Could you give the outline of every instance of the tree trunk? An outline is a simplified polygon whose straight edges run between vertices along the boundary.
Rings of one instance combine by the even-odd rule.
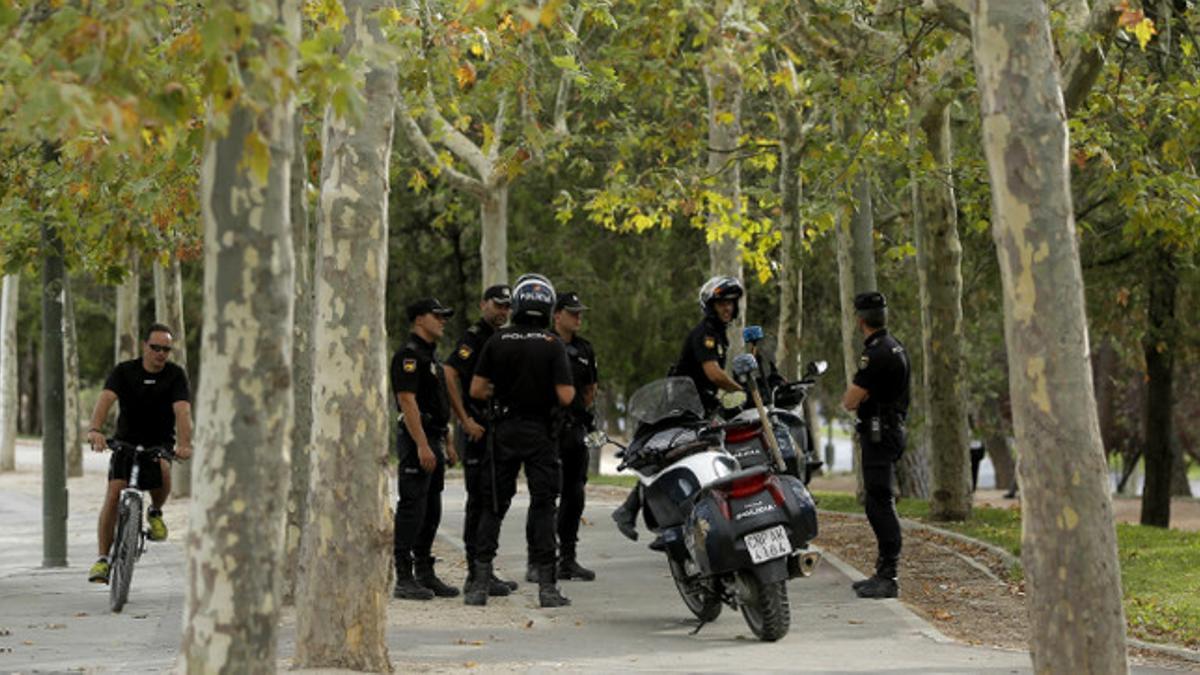
[[[715,190],[726,202],[726,214],[712,214],[708,223],[710,275],[727,275],[742,279],[743,269],[736,233],[741,225],[740,162],[736,156],[741,130],[743,86],[741,73],[732,54],[721,48],[714,62],[703,68],[708,96],[707,124],[708,128],[708,141],[707,172],[715,181]],[[740,327],[745,325],[746,299],[744,295],[739,302],[740,309],[734,330],[730,332],[730,355],[741,353],[744,345]]]
[[[800,374],[803,303],[803,268],[802,263],[804,234],[800,208],[803,186],[803,175],[800,165],[800,154],[803,137],[800,118],[791,105],[791,97],[775,107],[780,135],[779,164],[779,185],[781,204],[780,221],[782,225],[781,261],[779,277],[780,297],[777,336],[777,365],[782,376],[789,381],[795,381]]]
[[[285,603],[293,603],[302,560],[299,554],[303,529],[306,521],[309,491],[312,418],[313,355],[311,337],[313,322],[311,238],[306,192],[308,175],[302,116],[298,112],[294,123],[295,154],[293,159],[291,179],[291,220],[295,253],[295,314],[293,336],[293,367],[294,425],[292,435],[292,469],[288,503],[284,586],[283,595]]]
[[[40,333],[30,330],[26,337],[26,349],[20,358],[22,366],[19,370],[19,429],[29,435],[40,436],[42,428],[40,398]]]
[[[139,357],[139,305],[140,269],[139,256],[136,251],[131,251],[129,255],[130,275],[116,288],[116,307],[114,353],[114,361],[118,363]]]
[[[302,537],[303,572],[297,587],[297,668],[340,668],[376,672],[391,670],[386,644],[387,606],[390,596],[392,531],[388,486],[390,398],[387,377],[387,338],[384,319],[387,258],[388,166],[392,143],[394,110],[398,93],[395,67],[386,61],[370,60],[366,81],[364,118],[354,127],[327,109],[324,126],[321,191],[315,274],[313,457],[308,519]],[[375,17],[387,3],[379,0],[350,0],[344,3],[349,17],[342,48],[370,54],[383,39]],[[505,192],[500,191],[498,204],[503,206]]]
[[[971,513],[972,498],[967,426],[962,315],[961,245],[957,234],[957,213],[953,182],[949,102],[935,96],[921,109],[916,110],[914,136],[920,154],[928,156],[932,163],[928,172],[915,176],[912,185],[912,209],[921,302],[923,361],[923,386],[920,394],[925,400],[925,436],[931,456],[933,487],[930,504],[931,517],[937,520],[965,520]]]
[[[83,475],[83,454],[81,434],[79,364],[78,346],[73,299],[68,276],[64,274],[63,285],[63,313],[62,317],[64,374],[64,442],[68,477],[79,477]]]
[[[277,668],[276,634],[281,604],[279,597],[288,480],[292,410],[291,351],[294,292],[289,197],[294,99],[279,93],[277,100],[257,106],[242,101],[230,109],[226,136],[210,135],[201,169],[201,205],[205,228],[205,307],[202,337],[203,374],[197,398],[197,426],[188,548],[187,587],[182,654],[188,673],[274,673]],[[296,0],[260,3],[253,31],[255,50],[239,53],[241,59],[271,59],[280,78],[295,78],[293,47],[299,40],[300,14]],[[255,133],[269,151],[266,177],[256,174],[248,142]]]
[[[1068,164],[1068,134],[1046,3],[1037,0],[971,1],[972,42],[981,103],[983,139],[991,183],[993,232],[1002,274],[1006,339],[1015,434],[1022,455],[1019,464],[1023,518],[1022,555],[1029,591],[1031,650],[1034,669],[1040,673],[1123,673],[1128,671],[1119,564],[1107,472],[1093,395],[1082,279],[1073,215]]]
[[[1148,326],[1143,342],[1147,381],[1144,414],[1144,464],[1145,478],[1140,523],[1165,528],[1170,526],[1172,469],[1173,405],[1172,388],[1177,332],[1175,317],[1175,302],[1178,277],[1174,252],[1161,244],[1155,247],[1153,261],[1145,266],[1148,291]]]
[[[18,381],[17,318],[19,302],[19,273],[3,276],[3,286],[0,295],[0,472],[15,471],[15,442],[17,433],[18,403],[19,394]]]
[[[984,435],[985,450],[993,466],[995,477],[995,488],[1008,490],[1014,487],[1016,476],[1016,462],[1009,444],[1010,429],[1005,422],[1000,400],[995,398],[991,398],[983,403],[979,412],[980,425]]]
[[[156,262],[153,267],[155,296],[155,320],[171,328],[173,332],[173,349],[171,353],[172,360],[187,371],[186,329],[183,311],[182,286],[180,263],[175,256],[171,255],[168,265],[164,266]],[[191,497],[191,462],[173,462],[171,470],[172,497]]]
[[[841,317],[842,350],[845,380],[845,387],[849,389],[857,369],[859,355],[862,349],[862,334],[857,325],[853,300],[855,293],[853,270],[853,248],[850,230],[850,219],[841,214],[836,225],[836,254],[838,270],[838,283]],[[864,489],[861,471],[861,442],[856,430],[852,435],[852,463],[856,481],[856,494],[860,503],[863,499]]]
[[[481,238],[480,251],[482,266],[482,277],[484,290],[491,285],[508,283],[507,264],[507,225],[508,183],[502,183],[489,189],[480,200],[481,220]]]
[[[43,567],[65,567],[67,563],[67,509],[68,505],[64,443],[64,391],[62,318],[64,283],[63,245],[56,229],[43,222],[41,228],[43,252],[41,305],[42,313],[42,408],[44,424],[42,441]]]

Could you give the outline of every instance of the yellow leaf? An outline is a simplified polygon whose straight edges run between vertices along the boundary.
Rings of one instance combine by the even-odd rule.
[[[455,76],[460,88],[467,88],[474,84],[476,80],[476,71],[472,64],[468,62],[464,62],[455,70]]]
[[[1134,32],[1141,48],[1144,51],[1152,36],[1157,34],[1153,20],[1144,17],[1134,28]]]
[[[484,50],[482,44],[478,42],[473,42],[469,48],[470,53],[474,56],[479,57],[483,56]]]
[[[424,173],[419,170],[414,170],[407,185],[412,189],[414,193],[420,194],[427,186],[427,182],[425,178]]]
[[[261,184],[265,184],[268,178],[270,166],[270,151],[262,135],[256,131],[248,135],[245,142],[243,164],[250,172],[252,177]]]
[[[731,112],[727,111],[723,111],[716,115],[716,120],[718,124],[725,125],[731,125],[734,121],[734,116]]]

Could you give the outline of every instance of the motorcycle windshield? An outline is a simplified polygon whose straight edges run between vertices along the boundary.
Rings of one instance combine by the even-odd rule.
[[[668,377],[647,384],[634,393],[629,402],[629,414],[640,424],[653,424],[673,417],[690,417],[694,419],[703,419],[704,408],[694,383],[689,377]]]

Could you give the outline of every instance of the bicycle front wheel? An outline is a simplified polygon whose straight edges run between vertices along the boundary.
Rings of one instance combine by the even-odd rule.
[[[141,503],[134,499],[127,499],[121,501],[114,549],[115,553],[110,562],[110,607],[113,612],[120,612],[127,601],[130,588],[134,564],[138,551],[141,509]]]

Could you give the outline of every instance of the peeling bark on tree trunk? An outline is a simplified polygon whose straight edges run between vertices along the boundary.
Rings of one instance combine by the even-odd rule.
[[[707,171],[716,180],[715,191],[729,201],[728,216],[732,224],[737,224],[741,216],[740,163],[736,156],[741,130],[741,117],[743,86],[741,73],[732,55],[719,50],[716,62],[705,66],[704,74],[708,95],[707,128],[709,149],[707,159]],[[719,217],[715,216],[709,222],[710,275],[731,275],[741,280],[743,276],[743,267],[737,239],[723,232]],[[744,344],[741,329],[745,324],[746,298],[742,296],[738,318],[729,332],[730,356],[743,352]]]
[[[116,317],[114,351],[114,359],[116,363],[139,357],[139,306],[140,266],[138,253],[132,251],[129,255],[130,273],[124,282],[116,288]]]
[[[1022,557],[1029,588],[1031,650],[1034,669],[1040,673],[1123,673],[1128,671],[1119,563],[1107,472],[1093,395],[1082,279],[1071,200],[1066,117],[1045,3],[1038,0],[972,0],[971,13],[972,37],[993,203],[993,234],[1001,267],[1013,418],[1018,448],[1023,520]]]
[[[69,282],[69,276],[64,274],[64,293],[62,322],[63,334],[64,380],[64,444],[66,456],[67,477],[79,477],[83,475],[83,455],[81,438],[79,360],[73,297]]]
[[[836,251],[841,319],[842,348],[845,382],[847,389],[853,382],[853,377],[857,370],[858,356],[861,351],[861,332],[857,327],[853,300],[855,293],[853,267],[853,248],[849,219],[842,215],[836,225]],[[861,444],[857,431],[851,434],[852,444],[853,471],[856,479],[856,494],[859,501],[863,501],[864,489],[860,468],[861,462]]]
[[[313,455],[308,519],[302,536],[303,571],[297,586],[297,666],[384,672],[391,670],[386,643],[387,605],[390,597],[392,530],[387,482],[390,407],[384,317],[387,256],[388,172],[397,90],[396,70],[388,62],[369,62],[364,116],[355,128],[327,109],[323,133],[323,160],[315,276]],[[384,41],[374,16],[388,4],[377,0],[350,0],[344,3],[349,19],[342,47],[371,54],[373,45]]]
[[[792,106],[790,97],[775,106],[781,141],[779,153],[779,186],[782,212],[780,217],[783,233],[781,270],[779,274],[780,300],[777,334],[777,354],[776,362],[782,376],[789,381],[797,380],[800,372],[803,301],[803,268],[802,264],[804,235],[799,206],[803,195],[803,174],[800,168],[800,154],[803,138],[802,121]]]
[[[283,600],[288,604],[294,603],[295,591],[302,564],[300,549],[302,534],[307,517],[311,459],[313,363],[312,338],[313,320],[311,236],[306,192],[308,176],[302,117],[298,112],[294,121],[294,139],[295,147],[291,177],[291,218],[295,256],[295,312],[293,336],[293,389],[294,405],[292,441],[292,465],[288,504]]]
[[[1147,381],[1144,411],[1144,430],[1145,436],[1144,465],[1145,475],[1140,524],[1166,528],[1170,526],[1172,469],[1175,459],[1172,451],[1173,423],[1172,409],[1173,405],[1172,389],[1176,340],[1175,302],[1178,277],[1174,253],[1163,245],[1155,246],[1153,261],[1146,266],[1148,294],[1148,330],[1143,340],[1143,351],[1146,364]]]
[[[480,201],[481,237],[480,251],[482,266],[483,290],[492,285],[508,283],[507,264],[507,226],[508,186],[506,182],[488,189]]]
[[[181,269],[178,260],[173,254],[166,268],[156,262],[153,267],[155,296],[155,320],[172,328],[174,345],[170,358],[186,371],[187,363],[186,331],[183,312]],[[191,497],[191,462],[177,462],[172,463],[171,471],[172,489],[172,497]]]
[[[17,320],[20,276],[16,274],[3,276],[3,286],[0,292],[0,472],[15,471],[15,444],[19,411],[18,400],[19,396],[18,381]]]
[[[201,172],[201,205],[205,228],[204,320],[201,346],[204,372],[197,398],[197,424],[188,550],[187,586],[182,655],[188,673],[273,673],[278,669],[276,635],[281,604],[279,596],[288,480],[292,410],[291,353],[294,290],[289,194],[294,99],[282,93],[280,99],[255,110],[243,102],[231,109],[225,137],[209,136]],[[242,58],[272,58],[287,79],[296,76],[291,47],[299,40],[300,14],[296,0],[278,0],[260,4],[259,21],[253,28],[257,52],[241,54]],[[270,151],[266,180],[255,175],[248,159],[247,139],[257,131]]]
[[[914,238],[916,243],[922,325],[923,385],[918,395],[925,400],[925,444],[931,455],[933,489],[930,498],[931,517],[938,520],[964,520],[970,515],[972,502],[967,426],[962,311],[961,245],[957,234],[957,213],[951,163],[953,159],[948,100],[934,98],[916,110],[914,136],[919,152],[927,153],[932,160],[931,175],[914,176],[912,187]]]

